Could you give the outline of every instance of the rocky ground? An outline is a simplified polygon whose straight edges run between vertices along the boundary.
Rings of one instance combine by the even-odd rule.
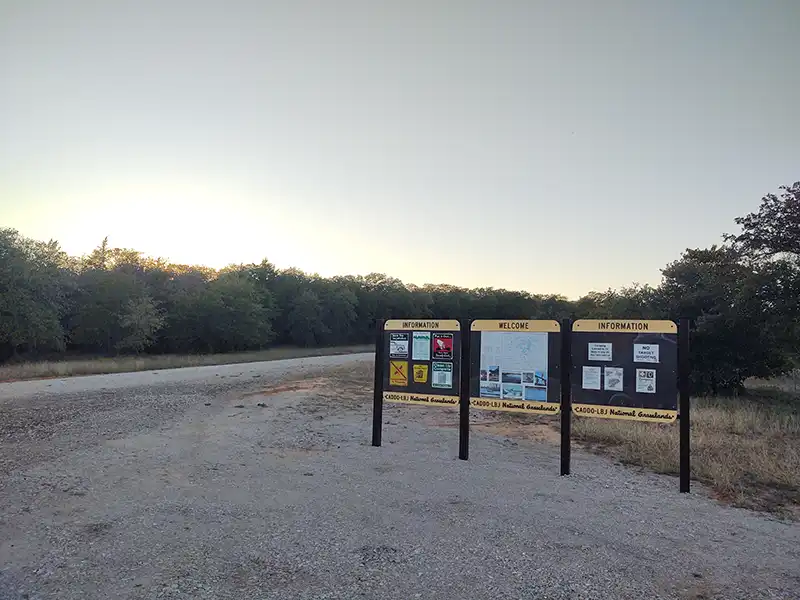
[[[371,397],[368,355],[343,356],[32,382],[0,384],[0,599],[323,598],[617,599],[652,598],[749,600],[800,598],[800,526],[768,515],[722,506],[694,487],[695,493],[680,495],[676,479],[644,473],[580,451],[573,453],[573,476],[558,477],[558,446],[546,439],[520,441],[512,429],[522,427],[475,414],[470,461],[457,461],[457,416],[453,409],[386,406],[383,448],[370,447]]]

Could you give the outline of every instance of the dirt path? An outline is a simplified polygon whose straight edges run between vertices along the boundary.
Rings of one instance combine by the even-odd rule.
[[[673,478],[641,473],[589,454],[575,452],[573,477],[558,477],[558,449],[546,441],[519,442],[489,419],[473,428],[471,461],[457,461],[456,414],[447,409],[387,406],[383,448],[369,447],[370,402],[368,356],[344,356],[194,370],[81,378],[48,387],[45,382],[0,386],[0,599],[313,598],[472,598],[603,599],[632,598],[723,599],[796,598],[800,583],[800,527],[751,512],[721,506],[701,494],[679,495]]]

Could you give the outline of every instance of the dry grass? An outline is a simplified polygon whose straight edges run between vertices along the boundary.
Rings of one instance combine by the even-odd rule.
[[[692,477],[711,487],[719,498],[739,506],[789,512],[800,511],[800,415],[787,404],[775,404],[760,398],[702,398],[693,400],[691,418]],[[677,474],[679,469],[679,441],[677,425],[644,423],[577,417],[573,422],[574,438],[595,449],[613,454],[625,463],[643,466],[660,473]]]
[[[692,478],[710,486],[718,499],[738,506],[778,512],[789,517],[800,518],[800,397],[781,390],[792,389],[793,382],[778,381],[758,389],[757,394],[735,398],[696,398],[692,400]],[[677,423],[661,424],[595,418],[575,417],[573,421],[573,440],[588,449],[612,455],[624,463],[643,467],[656,472],[677,475],[679,471],[679,432]],[[559,443],[559,419],[490,411],[474,411],[482,416],[481,422],[471,424],[474,429],[518,439]],[[373,372],[370,363],[342,368],[325,374],[335,380],[337,390],[363,408],[369,408]],[[453,415],[443,418],[438,410],[421,414],[421,420],[434,426],[454,426]]]
[[[784,376],[766,380],[760,379],[751,379],[746,382],[746,388],[753,390],[769,390],[783,392],[791,394],[800,397],[800,368],[795,370]]]
[[[371,351],[373,346],[349,346],[343,347],[306,349],[294,348],[277,348],[254,352],[204,355],[173,355],[127,356],[112,358],[94,358],[24,363],[14,365],[0,366],[0,381],[10,381],[97,374],[104,374],[199,366],[230,364],[316,356],[344,354]]]

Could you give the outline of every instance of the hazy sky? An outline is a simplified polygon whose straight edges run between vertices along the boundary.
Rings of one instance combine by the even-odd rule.
[[[0,223],[39,239],[56,238],[73,255],[90,251],[107,234],[113,246],[131,247],[172,260],[218,266],[268,258],[281,267],[295,266],[324,275],[384,272],[413,283],[440,282],[576,295],[591,290],[660,280],[659,270],[688,247],[706,247],[734,228],[733,218],[756,209],[762,195],[800,178],[800,0],[465,1],[135,0],[0,0]]]

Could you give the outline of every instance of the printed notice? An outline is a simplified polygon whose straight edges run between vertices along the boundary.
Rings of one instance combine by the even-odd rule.
[[[409,333],[390,333],[389,348],[389,354],[390,358],[407,358],[409,349]]]
[[[412,359],[415,361],[430,361],[431,332],[413,332]]]
[[[636,393],[649,393],[656,394],[656,371],[653,369],[636,369]]]
[[[413,367],[413,375],[415,383],[426,383],[428,379],[428,372],[429,368],[428,365],[416,364]]]
[[[433,333],[433,359],[453,359],[453,333]]]
[[[634,344],[634,356],[633,361],[636,362],[655,363],[659,363],[659,344]]]
[[[604,367],[604,389],[608,391],[623,391],[623,375],[624,369],[616,367]]]
[[[612,343],[588,343],[588,361],[612,361]]]
[[[408,386],[408,361],[396,361],[392,360],[389,364],[390,374],[389,372],[390,385],[395,386],[400,386],[404,387]]]
[[[582,388],[592,390],[601,390],[601,367],[587,366],[583,366],[582,373]]]
[[[434,388],[453,388],[453,363],[445,362],[432,362],[432,369],[431,386]]]

